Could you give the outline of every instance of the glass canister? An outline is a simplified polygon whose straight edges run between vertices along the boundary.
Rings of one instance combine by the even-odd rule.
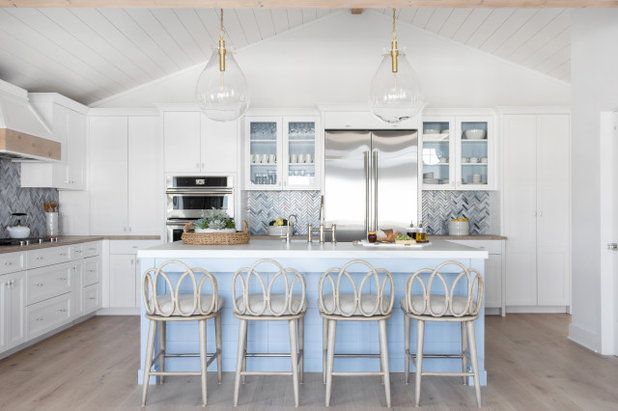
[[[59,218],[59,213],[56,211],[52,212],[45,212],[46,226],[46,233],[48,237],[55,237],[59,235],[59,226],[58,222]]]

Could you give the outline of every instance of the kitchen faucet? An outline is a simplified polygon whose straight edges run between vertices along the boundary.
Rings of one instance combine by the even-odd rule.
[[[294,227],[296,224],[298,220],[297,221],[297,217],[295,214],[291,214],[287,219],[287,228],[285,237],[287,245],[291,242],[291,238],[293,234]],[[292,223],[292,219],[294,220]]]

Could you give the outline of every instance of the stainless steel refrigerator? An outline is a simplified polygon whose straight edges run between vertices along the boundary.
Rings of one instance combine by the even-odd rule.
[[[324,143],[325,165],[324,196],[324,218],[327,223],[337,223],[337,241],[350,241],[364,239],[368,230],[393,228],[403,230],[418,222],[418,135],[416,130],[326,130]]]

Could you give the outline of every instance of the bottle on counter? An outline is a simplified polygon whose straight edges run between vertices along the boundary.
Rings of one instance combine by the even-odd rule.
[[[369,243],[375,243],[377,240],[377,233],[374,231],[369,231],[367,234],[367,239]]]

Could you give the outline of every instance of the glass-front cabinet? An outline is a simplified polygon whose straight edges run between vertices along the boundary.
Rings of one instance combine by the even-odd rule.
[[[493,120],[493,116],[453,116],[449,117],[431,116],[424,116],[422,131],[422,169],[423,189],[430,190],[495,190],[495,166]]]
[[[318,117],[314,116],[275,117],[249,116],[246,120],[246,161],[249,161],[245,188],[251,190],[315,190],[320,188],[320,172],[321,156],[320,152],[321,132]]]

